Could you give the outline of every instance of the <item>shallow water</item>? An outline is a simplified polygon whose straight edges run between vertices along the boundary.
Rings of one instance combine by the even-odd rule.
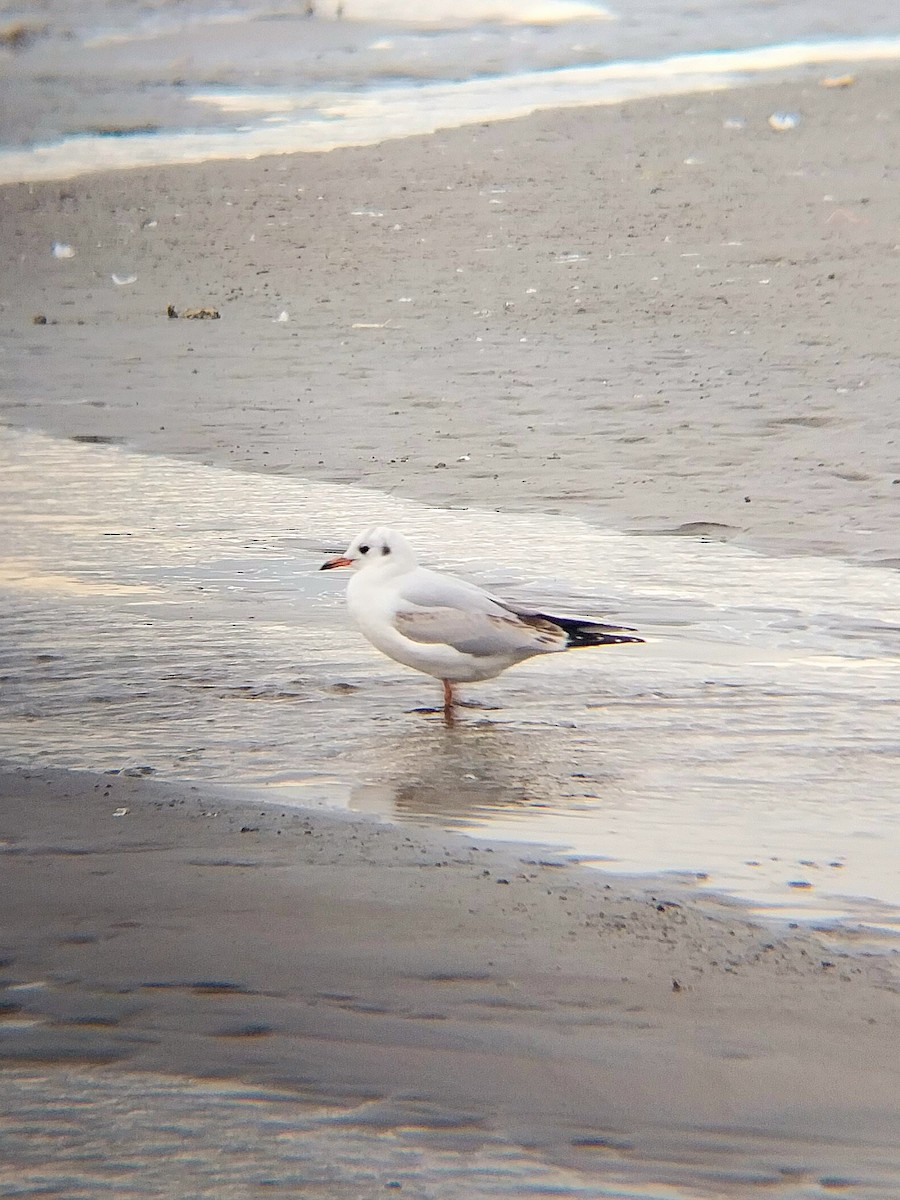
[[[898,759],[900,584],[894,571],[816,559],[770,559],[718,543],[606,533],[566,518],[438,510],[350,487],[253,476],[31,434],[0,434],[0,497],[5,527],[0,587],[4,596],[0,755],[14,762],[97,770],[131,770],[263,789],[274,802],[351,809],[488,836],[555,846],[617,872],[673,872],[680,882],[750,901],[757,910],[783,917],[843,918],[896,931],[900,926]],[[554,656],[465,690],[472,703],[452,729],[425,707],[438,701],[438,684],[380,657],[347,625],[340,578],[317,572],[323,556],[371,521],[395,523],[413,538],[427,560],[523,600],[637,625],[649,644]]]
[[[473,1197],[565,1197],[574,1200],[712,1200],[761,1193],[782,1200],[817,1200],[837,1196],[863,1200],[892,1200],[892,1170],[865,1169],[852,1178],[824,1174],[808,1165],[823,1149],[811,1142],[772,1146],[754,1171],[732,1169],[730,1157],[742,1148],[740,1135],[727,1131],[709,1138],[707,1168],[699,1179],[696,1165],[659,1137],[656,1161],[646,1159],[625,1139],[582,1139],[580,1170],[548,1160],[540,1144],[525,1149],[459,1112],[456,1120],[417,1104],[326,1103],[267,1088],[215,1081],[193,1081],[148,1073],[43,1067],[5,1070],[0,1085],[3,1108],[0,1125],[10,1171],[0,1174],[9,1196],[64,1195],[71,1200],[110,1194],[121,1200],[193,1197],[238,1200],[258,1192],[277,1199],[302,1196],[307,1200],[399,1195],[417,1200],[469,1200]]]
[[[60,178],[100,169],[330,149],[530,113],[535,110],[736,87],[761,72],[780,75],[808,67],[827,74],[829,65],[894,61],[900,56],[900,28],[895,5],[884,0],[862,0],[851,8],[834,0],[777,0],[763,4],[722,4],[712,0],[624,0],[607,8],[587,0],[470,0],[422,5],[403,0],[345,0],[338,20],[336,0],[315,4],[313,17],[305,16],[306,5],[264,0],[196,0],[180,4],[45,0],[38,14],[14,0],[0,0],[0,47],[4,68],[0,112],[0,182]]]

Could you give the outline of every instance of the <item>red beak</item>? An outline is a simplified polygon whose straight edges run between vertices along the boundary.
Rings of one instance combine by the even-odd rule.
[[[354,563],[352,559],[344,556],[339,556],[326,561],[321,565],[320,570],[327,570],[350,566]]]

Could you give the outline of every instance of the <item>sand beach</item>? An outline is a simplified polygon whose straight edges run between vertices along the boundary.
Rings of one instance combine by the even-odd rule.
[[[251,474],[359,486],[442,509],[554,515],[629,534],[726,542],[770,558],[827,558],[885,575],[899,565],[900,446],[896,418],[899,128],[896,72],[857,68],[853,86],[824,88],[817,77],[726,92],[549,113],[335,152],[103,173],[1,189],[3,424]],[[98,759],[93,771],[13,758],[1,776],[4,911],[0,1043],[8,1194],[200,1196],[525,1196],[533,1186],[586,1196],[893,1198],[900,1188],[897,947],[853,931],[753,921],[739,906],[574,865],[550,851],[263,801],[175,775],[156,781]],[[329,696],[328,722],[384,732],[350,690]],[[301,534],[325,551],[357,532],[334,521]],[[797,127],[778,133],[768,122],[774,112],[798,113]],[[184,319],[189,308],[215,309],[219,319]]]

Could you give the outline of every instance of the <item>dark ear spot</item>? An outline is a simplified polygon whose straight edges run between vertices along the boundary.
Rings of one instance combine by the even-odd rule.
[[[382,548],[382,555],[385,556],[389,555],[391,553],[390,548],[386,543]]]

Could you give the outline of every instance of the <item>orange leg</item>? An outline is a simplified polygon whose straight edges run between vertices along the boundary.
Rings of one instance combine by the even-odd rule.
[[[445,714],[449,715],[452,711],[454,700],[453,690],[451,682],[443,679],[444,709]]]

